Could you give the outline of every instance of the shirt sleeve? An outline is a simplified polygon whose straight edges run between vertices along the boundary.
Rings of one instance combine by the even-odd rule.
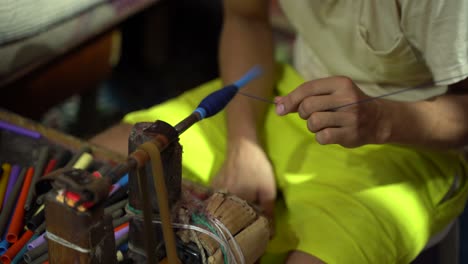
[[[441,85],[447,85],[455,83],[468,77],[468,1],[464,0],[428,0],[422,1],[416,0],[399,0],[401,8],[401,27],[406,37],[423,59],[433,74],[435,83]]]

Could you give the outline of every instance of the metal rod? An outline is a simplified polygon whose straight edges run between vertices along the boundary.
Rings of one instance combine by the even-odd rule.
[[[180,135],[194,124],[202,119],[199,113],[197,112],[193,112],[193,113],[189,115],[189,116],[177,124],[174,128],[177,132],[179,136]]]

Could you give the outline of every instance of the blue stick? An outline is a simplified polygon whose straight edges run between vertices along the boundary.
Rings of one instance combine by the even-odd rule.
[[[10,245],[8,241],[5,239],[3,239],[0,243],[0,255],[3,255],[8,249]]]
[[[203,99],[198,106],[194,112],[200,114],[200,120],[204,118],[210,117],[216,114],[226,107],[227,104],[229,103],[239,90],[241,88],[259,76],[262,72],[260,66],[256,66],[251,69],[243,76],[238,80],[232,84],[224,87],[210,94]]]
[[[260,76],[262,72],[262,70],[259,66],[255,66],[249,70],[245,75],[235,82],[234,81],[234,85],[240,88],[244,86],[254,79]]]
[[[238,92],[240,88],[241,88],[259,76],[263,72],[259,66],[256,66],[251,69],[243,76],[238,80],[232,84],[226,86],[208,95],[202,100],[193,113],[179,123],[174,127],[178,134],[181,134],[192,125],[197,122],[205,118],[210,117],[216,114],[225,108],[226,106]]]

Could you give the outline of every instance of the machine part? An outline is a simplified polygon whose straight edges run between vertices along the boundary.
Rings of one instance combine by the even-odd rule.
[[[160,210],[157,200],[157,195],[154,188],[154,184],[152,167],[149,161],[149,153],[137,148],[146,142],[154,142],[161,152],[160,153],[163,173],[165,177],[165,185],[170,187],[167,189],[168,205],[171,210],[176,206],[180,199],[181,193],[181,180],[182,169],[181,167],[182,149],[178,141],[178,134],[172,126],[162,121],[157,121],[154,123],[137,123],[133,128],[129,138],[129,149],[130,157],[136,160],[137,166],[129,172],[129,196],[128,201],[130,206],[140,211],[144,211],[144,201],[140,196],[141,193],[138,181],[138,175],[148,184],[140,187],[147,190],[148,198],[152,214],[152,218],[159,218]],[[154,244],[151,251],[155,256],[157,261],[161,261],[166,255],[164,248],[164,239],[161,225],[157,224],[151,223],[151,234],[145,227],[143,219],[131,219],[130,223],[129,242],[129,256],[137,263],[144,263],[146,258],[145,242],[148,237],[154,238]]]
[[[54,189],[47,193],[45,201],[46,233],[48,240],[48,255],[50,263],[93,263],[97,264],[104,263],[116,263],[115,248],[115,241],[111,216],[104,214],[104,209],[103,204],[100,199],[106,199],[99,195],[92,194],[94,201],[96,197],[96,202],[94,206],[84,211],[76,210],[76,208],[68,205],[65,198],[65,192],[62,188],[64,183],[70,186],[69,182],[73,182],[72,186],[81,186],[80,190],[86,186],[92,186],[95,188],[85,188],[88,190],[95,190],[108,189],[110,185],[86,172],[79,170],[73,170],[73,174],[62,174],[56,175],[56,180],[66,178],[68,180],[58,180],[57,184],[53,184]],[[103,187],[97,187],[97,185],[103,185]]]

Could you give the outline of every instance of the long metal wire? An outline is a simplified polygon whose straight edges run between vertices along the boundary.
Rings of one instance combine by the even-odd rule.
[[[383,98],[397,94],[407,92],[412,90],[428,88],[428,87],[435,86],[439,83],[454,80],[461,78],[468,77],[466,74],[436,81],[432,81],[424,84],[404,89],[397,91],[391,92],[377,96],[367,98],[353,102],[345,104],[332,108],[331,108],[326,111],[335,111],[339,109],[359,104],[370,102],[374,100]],[[275,104],[275,102],[266,98],[250,94],[245,92],[239,91],[238,93],[242,95],[256,100],[261,101],[266,103]]]

